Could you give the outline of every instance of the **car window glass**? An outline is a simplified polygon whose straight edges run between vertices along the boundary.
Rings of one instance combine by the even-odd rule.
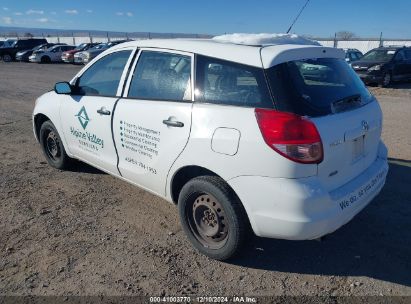
[[[124,68],[131,53],[131,50],[126,50],[109,54],[100,59],[84,72],[77,82],[76,94],[81,95],[91,95],[112,96],[116,96],[117,91]]]
[[[291,61],[274,66],[269,69],[267,75],[274,95],[274,99],[278,109],[282,111],[291,112],[304,116],[306,115],[315,117],[326,115],[344,110],[344,103],[339,102],[349,97],[355,98],[350,104],[351,109],[355,106],[361,106],[370,102],[373,100],[372,96],[355,72],[344,60],[333,58],[312,58],[308,59]]]
[[[405,58],[404,53],[401,49],[400,52],[399,50],[395,56],[395,60],[400,61],[404,60]]]
[[[404,51],[406,60],[411,60],[411,49],[408,49]]]
[[[157,52],[147,51],[143,51],[138,60],[136,68],[133,75],[128,95],[128,97],[143,99],[168,100],[176,101],[191,100],[191,83],[190,79],[191,69],[191,57],[177,54]]]
[[[257,107],[273,107],[262,69],[223,60],[201,56],[199,56],[197,62],[197,82],[196,99],[205,102],[216,103],[240,106]]]

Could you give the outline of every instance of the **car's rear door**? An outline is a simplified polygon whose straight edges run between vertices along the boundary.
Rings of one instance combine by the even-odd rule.
[[[112,136],[112,117],[115,105],[118,100],[123,88],[123,84],[135,49],[130,47],[113,51],[101,58],[90,66],[78,76],[73,95],[58,95],[63,97],[60,114],[65,138],[68,145],[66,148],[76,157],[95,166],[110,172],[114,174],[118,174],[117,167],[117,156],[115,147]]]
[[[164,194],[167,176],[172,165],[186,145],[190,132],[193,94],[192,90],[193,82],[192,72],[193,68],[193,55],[189,53],[166,50],[150,49],[141,49],[133,68],[126,86],[125,95],[117,104],[113,124],[113,135],[117,147],[119,159],[119,170],[123,177],[145,188],[160,194]]]

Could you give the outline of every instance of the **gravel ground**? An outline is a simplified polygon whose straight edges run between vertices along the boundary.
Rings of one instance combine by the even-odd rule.
[[[380,101],[384,114],[384,128],[383,137],[390,150],[391,166],[386,186],[378,197],[350,223],[321,241],[290,241],[253,238],[241,256],[228,263],[214,261],[196,253],[186,239],[179,225],[177,208],[146,192],[79,162],[71,171],[58,171],[48,166],[32,134],[31,113],[35,98],[51,88],[55,82],[70,79],[80,67],[59,64],[45,65],[18,63],[0,64],[0,294],[5,295],[227,295],[322,295],[326,296],[365,295],[411,295],[411,135],[411,84],[401,84],[389,89],[370,88]]]

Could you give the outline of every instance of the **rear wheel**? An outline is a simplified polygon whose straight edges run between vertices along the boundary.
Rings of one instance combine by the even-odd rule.
[[[40,128],[39,137],[43,153],[46,158],[47,162],[53,167],[59,169],[63,169],[67,168],[71,160],[66,153],[60,137],[55,127],[51,121],[45,121]]]
[[[178,201],[180,218],[183,229],[191,243],[197,250],[211,258],[218,260],[226,260],[232,257],[238,253],[242,245],[248,236],[250,231],[248,219],[245,211],[239,199],[233,191],[221,178],[213,176],[203,176],[192,179],[182,188]]]
[[[12,58],[10,54],[4,54],[2,57],[4,62],[11,62],[12,60]]]

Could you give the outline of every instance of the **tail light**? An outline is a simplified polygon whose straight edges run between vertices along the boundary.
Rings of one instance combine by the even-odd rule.
[[[258,124],[263,137],[268,146],[283,156],[293,161],[306,164],[319,163],[323,160],[323,148],[321,138],[316,127],[313,122],[303,117],[294,114],[272,110],[262,109],[255,109],[255,113]]]

